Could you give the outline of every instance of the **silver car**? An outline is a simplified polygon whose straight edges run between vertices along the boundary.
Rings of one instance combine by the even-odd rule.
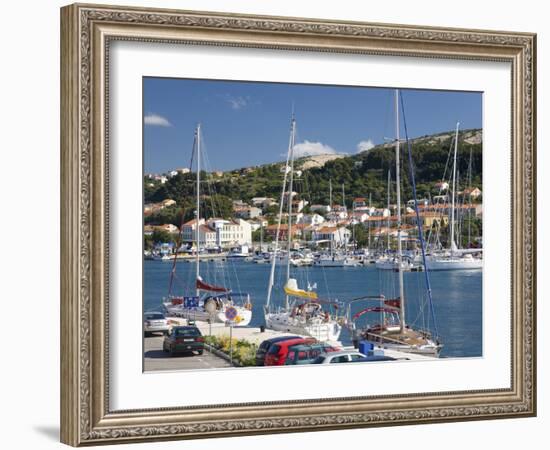
[[[328,364],[337,363],[358,362],[366,359],[366,355],[356,351],[340,351],[338,352],[334,352],[324,353],[320,355],[314,362],[314,364]]]
[[[157,332],[161,333],[165,335],[169,333],[170,327],[169,322],[161,312],[146,312],[144,315],[144,332],[145,336],[148,336],[152,333]]]
[[[392,361],[396,360],[396,358],[385,356],[382,350],[372,352],[372,354],[366,355],[357,351],[350,350],[352,351],[345,351],[325,353],[321,354],[318,358],[313,361],[313,364],[326,364],[356,362],[369,362]]]

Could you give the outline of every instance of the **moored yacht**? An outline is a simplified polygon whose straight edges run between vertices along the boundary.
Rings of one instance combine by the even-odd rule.
[[[290,276],[291,258],[291,251],[286,259],[286,281],[283,287],[284,303],[276,308],[272,303],[272,298],[279,248],[279,232],[281,225],[285,195],[287,191],[288,219],[287,249],[292,249],[292,197],[294,177],[294,153],[296,126],[296,121],[292,116],[291,129],[279,209],[278,221],[271,266],[266,303],[264,307],[264,313],[266,328],[278,331],[289,332],[301,335],[311,336],[320,341],[337,341],[342,328],[336,316],[337,307],[333,312],[330,311],[331,303],[321,301],[314,290],[314,286],[309,285],[307,290],[299,288],[297,280]]]
[[[177,252],[172,256],[173,261],[167,298],[163,299],[163,306],[165,311],[169,315],[202,321],[223,322],[227,320],[225,315],[227,308],[232,307],[238,312],[232,322],[233,326],[245,326],[250,323],[252,316],[252,305],[250,295],[246,293],[234,293],[228,287],[212,285],[204,281],[200,274],[201,253],[200,248],[200,201],[201,143],[201,129],[199,124],[195,132],[193,150],[197,164],[196,180],[195,243],[194,261],[195,265],[195,295],[181,296],[173,294],[174,286],[176,280]],[[180,236],[182,231],[180,228]]]
[[[396,177],[397,211],[397,253],[395,259],[397,267],[397,276],[399,297],[387,300],[383,295],[377,296],[367,296],[348,302],[348,325],[351,330],[354,341],[365,339],[377,343],[380,347],[406,352],[433,356],[438,357],[443,345],[429,331],[410,327],[406,321],[406,301],[403,272],[403,254],[401,234],[402,230],[400,174],[399,105],[399,91],[395,90],[395,97],[396,137],[395,143]],[[409,145],[409,153],[410,179],[412,184],[419,238],[424,264],[426,259],[422,228],[419,218],[414,171],[412,165],[412,153]],[[381,303],[374,306],[367,306],[351,316],[351,305],[358,301],[369,301],[370,299]],[[435,317],[432,300],[430,282],[428,271],[425,271],[426,291],[430,310],[435,327]],[[359,326],[357,320],[366,315],[376,317],[375,321]]]

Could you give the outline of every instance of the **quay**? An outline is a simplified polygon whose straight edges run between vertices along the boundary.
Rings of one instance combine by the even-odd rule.
[[[144,348],[144,371],[171,370],[192,370],[214,368],[226,368],[232,366],[227,357],[217,350],[212,350],[206,345],[203,355],[198,356],[184,355],[173,357],[162,351],[163,336],[155,336],[145,339]],[[201,332],[203,336],[227,337],[231,334],[233,339],[243,340],[258,347],[265,340],[276,337],[296,334],[283,332],[257,327],[235,327],[231,330],[223,323],[209,323],[196,320],[194,324]],[[391,357],[397,360],[426,361],[433,360],[430,356],[420,355],[375,347],[375,349],[384,351],[384,355]],[[184,326],[188,324],[187,319],[176,317],[167,317],[171,326]],[[341,341],[328,343],[344,350],[354,350],[353,346],[344,346]]]

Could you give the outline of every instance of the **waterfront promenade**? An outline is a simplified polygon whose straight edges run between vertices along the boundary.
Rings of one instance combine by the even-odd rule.
[[[151,371],[194,370],[224,368],[233,367],[227,357],[218,351],[211,352],[205,347],[204,355],[178,355],[173,357],[162,351],[163,336],[153,336],[144,339],[144,371]],[[257,346],[264,340],[279,336],[283,336],[292,334],[267,329],[263,330],[258,327],[233,327],[231,333],[233,338],[247,341]],[[205,322],[196,321],[195,324],[204,336],[230,336],[230,328],[222,323],[209,324]],[[401,362],[405,360],[418,361],[425,361],[434,360],[431,357],[384,349],[384,355],[397,359],[391,363]],[[169,322],[173,326],[187,325],[187,319],[168,317]],[[345,350],[353,350],[352,346],[345,346],[339,341],[330,343]]]

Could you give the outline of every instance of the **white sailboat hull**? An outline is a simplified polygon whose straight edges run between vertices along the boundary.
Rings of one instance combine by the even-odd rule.
[[[310,336],[320,341],[338,341],[341,331],[341,326],[334,320],[325,321],[321,319],[314,319],[306,320],[300,317],[293,317],[287,312],[278,312],[276,313],[267,313],[265,317],[266,323],[266,328],[277,331],[286,332],[302,335]]]
[[[380,259],[375,262],[375,267],[380,270],[390,270],[397,271],[399,267],[398,262],[392,259]],[[408,271],[412,269],[412,264],[406,261],[401,261],[401,267],[403,271]]]
[[[332,259],[331,257],[326,259],[319,259],[313,262],[313,266],[320,267],[354,267],[359,265],[359,261],[349,258],[336,258]]]
[[[442,347],[434,343],[420,346],[412,346],[404,344],[382,343],[377,345],[383,349],[393,350],[405,353],[409,353],[427,356],[438,357]]]
[[[457,270],[482,270],[483,266],[483,260],[474,258],[448,258],[426,257],[426,265],[429,271],[434,271]]]
[[[207,322],[211,317],[213,323],[224,323],[227,321],[224,310],[222,311],[218,311],[211,316],[207,311],[200,307],[194,308],[184,307],[181,305],[173,305],[170,301],[163,304],[168,316],[172,316],[185,318],[193,320]],[[231,305],[237,310],[237,316],[233,326],[241,327],[249,325],[252,317],[252,311],[244,307]]]

